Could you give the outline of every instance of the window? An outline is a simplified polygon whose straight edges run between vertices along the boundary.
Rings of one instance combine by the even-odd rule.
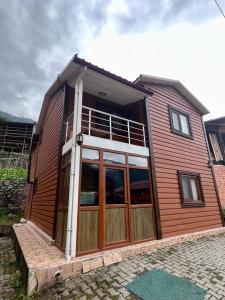
[[[171,126],[172,132],[180,135],[188,137],[192,137],[192,134],[190,124],[189,116],[186,114],[174,108],[170,107],[170,112]]]
[[[80,201],[80,205],[83,206],[98,206],[99,202],[99,166],[96,164],[82,163],[82,173],[81,184]]]
[[[88,160],[99,160],[99,151],[94,149],[84,148],[82,150],[82,158]]]
[[[222,161],[223,159],[223,157],[220,146],[217,136],[215,133],[209,133],[209,138],[211,145],[211,146],[213,153],[213,159],[216,161]]]
[[[129,156],[128,156],[128,164],[133,166],[144,167],[148,167],[148,161],[146,157]]]
[[[200,206],[204,205],[203,195],[202,190],[200,175],[199,174],[181,171],[178,171],[178,174],[180,189],[182,204],[184,206]]]
[[[103,155],[104,162],[109,163],[125,164],[126,163],[126,159],[124,154],[113,153],[109,152],[104,152]]]
[[[225,133],[222,133],[222,136],[223,146],[225,150]]]
[[[106,204],[124,204],[125,202],[125,195],[124,176],[124,170],[116,169],[112,169],[106,168],[106,183],[105,187],[106,191]]]
[[[150,190],[149,175],[149,171],[144,169],[130,169],[129,171],[130,191],[130,197],[131,205],[144,204],[149,204],[150,202]]]

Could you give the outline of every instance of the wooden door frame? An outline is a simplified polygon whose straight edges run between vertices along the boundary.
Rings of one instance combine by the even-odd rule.
[[[129,226],[130,228],[129,219],[129,203],[128,188],[128,184],[127,169],[125,165],[117,166],[113,166],[105,165],[103,161],[103,179],[102,183],[103,195],[103,208],[102,206],[103,212],[103,219],[104,235],[104,239],[103,250],[110,248],[114,246],[121,246],[121,245],[129,243],[130,239],[129,238]],[[125,210],[125,220],[126,226],[125,224],[126,230],[126,240],[113,242],[111,243],[106,244],[106,240],[105,242],[106,237],[105,233],[106,219],[106,210],[109,208],[124,208]],[[125,200],[124,204],[106,204],[106,173],[106,169],[108,169],[123,170],[124,174],[124,192]]]
[[[151,164],[150,157],[119,151],[85,145],[81,145],[81,155],[80,160],[81,168],[79,184],[79,194],[78,217],[78,224],[77,229],[79,233],[79,220],[80,210],[99,210],[99,225],[98,236],[99,246],[98,250],[92,250],[78,253],[77,250],[76,256],[80,256],[93,253],[100,252],[111,249],[118,248],[130,245],[144,242],[154,240],[156,239],[156,233],[155,210],[153,198],[153,190],[151,174]],[[104,175],[105,174],[104,170],[105,168],[124,169],[125,173],[124,172],[126,189],[125,193],[128,200],[127,207],[127,216],[126,227],[128,239],[123,243],[110,243],[107,247],[105,240],[105,215],[103,215],[106,208],[104,201],[104,186],[105,182]],[[99,165],[99,206],[80,207],[80,194],[81,190],[82,168],[82,163],[96,164]],[[141,169],[148,170],[149,177],[150,197],[150,203],[148,204],[131,205],[130,200],[130,190],[129,173],[129,169]],[[131,216],[131,209],[137,207],[148,207],[152,208],[152,218],[154,235],[152,238],[143,240],[135,241],[132,239]],[[103,152],[109,152],[117,154],[121,154],[125,155],[125,164],[121,164],[110,162],[104,162],[103,157]],[[133,156],[147,158],[148,163],[148,167],[129,166],[128,161],[128,156]],[[87,149],[97,150],[99,153],[99,160],[83,159],[82,156],[82,148],[89,148]],[[78,233],[76,241],[78,250]]]

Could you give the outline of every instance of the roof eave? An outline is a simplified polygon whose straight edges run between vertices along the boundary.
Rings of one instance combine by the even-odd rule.
[[[77,54],[73,56],[73,62],[78,64],[82,66],[86,66],[89,69],[98,73],[102,75],[110,78],[119,82],[123,84],[131,87],[144,93],[149,95],[153,95],[154,93],[154,92],[141,86],[137,84],[127,80],[104,69],[92,64],[88,62],[83,59],[79,58]]]
[[[73,63],[77,64],[81,66],[85,66],[89,69],[94,71],[102,75],[110,78],[130,87],[140,91],[150,96],[154,95],[153,91],[152,91],[132,82],[129,81],[123,78],[92,64],[78,57],[78,54],[75,54],[64,68],[60,74],[58,74],[57,79],[54,81],[45,94],[41,110],[37,124],[36,131],[38,133],[40,132],[43,122],[44,117],[48,106],[48,102],[54,92],[59,88],[60,88],[60,82],[62,86],[68,78],[64,78],[65,76],[64,75],[71,66]]]
[[[209,110],[192,94],[180,81],[176,80],[157,77],[141,74],[135,81],[136,85],[137,84],[141,82],[163,85],[165,85],[173,87],[179,91],[202,115],[205,115],[209,113]]]

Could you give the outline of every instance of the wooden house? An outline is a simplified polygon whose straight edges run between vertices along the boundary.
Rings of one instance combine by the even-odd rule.
[[[213,168],[214,173],[219,194],[222,207],[225,209],[225,117],[215,119],[211,120],[205,122],[205,125],[208,141],[210,152],[210,162]]]
[[[142,75],[133,83],[87,62],[75,55],[46,93],[33,141],[29,174],[30,196],[25,208],[25,217],[42,230],[65,254],[69,258],[152,240],[221,227],[222,221],[218,195],[217,196],[212,170],[208,163],[209,156],[202,118],[208,111],[180,82],[166,79]]]

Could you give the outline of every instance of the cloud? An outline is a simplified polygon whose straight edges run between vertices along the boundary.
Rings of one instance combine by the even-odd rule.
[[[93,46],[90,41],[96,38],[107,22],[114,22],[121,33],[133,33],[137,34],[145,32],[152,28],[165,26],[170,23],[185,22],[195,23],[202,22],[219,14],[214,2],[210,0],[116,0],[68,0],[64,1],[56,0],[46,0],[42,1],[32,0],[1,0],[0,11],[0,36],[1,40],[0,55],[0,110],[20,116],[28,117],[37,120],[44,94],[54,79],[74,53],[84,53]],[[104,54],[108,61],[112,61],[121,45],[117,44]],[[107,38],[101,45],[103,49],[107,43]],[[92,59],[95,64],[97,55]],[[105,58],[101,57],[100,66]]]
[[[118,28],[121,33],[134,32],[143,32],[147,30],[151,29],[151,27],[163,27],[171,23],[184,22],[195,23],[199,23],[205,21],[210,18],[214,17],[219,14],[215,4],[212,0],[168,0],[141,0],[143,1],[135,0],[123,0],[123,10],[115,13],[115,17]]]
[[[0,7],[0,35],[1,39],[0,56],[0,80],[1,84],[0,91],[0,109],[17,115],[26,116],[36,119],[41,105],[44,93],[57,74],[67,62],[74,53],[81,51],[83,46],[82,42],[85,35],[97,35],[100,29],[106,20],[106,10],[110,0],[100,0],[92,1],[88,0],[76,1],[69,0],[65,1],[55,1],[47,0],[43,1],[29,0],[18,1],[14,0],[9,1],[2,0]]]

